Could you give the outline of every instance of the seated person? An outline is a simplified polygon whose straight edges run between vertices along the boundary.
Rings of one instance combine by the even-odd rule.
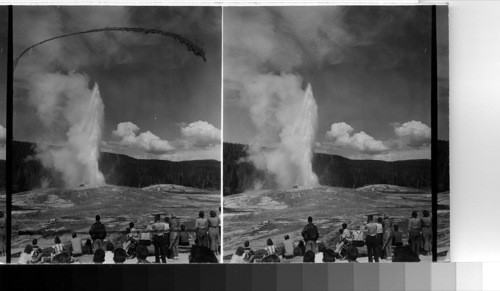
[[[230,264],[231,263],[237,263],[235,264],[242,263],[247,263],[247,261],[245,259],[245,253],[244,248],[240,246],[241,247],[238,247],[236,251],[231,258]]]
[[[323,253],[323,262],[327,263],[334,262],[335,262],[335,259],[336,255],[334,251],[330,249],[326,249]]]
[[[85,243],[82,247],[82,254],[85,255],[93,255],[93,248],[91,239],[87,239]]]
[[[357,248],[353,246],[349,246],[346,251],[346,257],[349,263],[350,262],[357,262],[357,260],[359,253]]]
[[[144,225],[144,227],[142,231],[140,232],[140,236],[138,244],[146,246],[150,246],[151,244],[151,232],[147,225]]]
[[[265,263],[280,263],[280,259],[279,259],[278,255],[274,254],[270,255],[269,255],[263,258],[262,258],[260,262]]]
[[[305,252],[305,245],[303,240],[300,240],[297,246],[297,247],[294,248],[294,256],[303,256]]]
[[[71,255],[74,257],[79,257],[81,256],[83,251],[82,252],[81,240],[82,239],[78,238],[76,233],[74,233],[72,234],[71,245]]]
[[[266,250],[266,254],[267,256],[272,255],[277,253],[276,249],[272,240],[269,238],[267,241],[267,245],[265,249]]]
[[[363,247],[365,244],[365,239],[364,226],[360,225],[362,226],[359,226],[359,230],[352,230],[352,236],[353,242],[352,240],[352,245],[356,247]]]
[[[125,250],[122,248],[119,248],[115,249],[113,253],[114,253],[113,259],[114,263],[120,264],[125,262],[127,258],[127,254]]]
[[[250,246],[250,242],[248,240],[244,242],[244,252],[249,255],[253,255],[254,253],[254,252]]]
[[[321,263],[323,262],[323,258],[324,254],[323,253],[326,249],[325,245],[321,242],[319,242],[318,245],[318,253],[315,254],[315,262],[317,263]]]
[[[43,251],[37,244],[37,240],[36,238],[32,240],[33,250],[31,256],[32,254],[32,257],[30,263],[36,263],[40,262],[43,256]]]
[[[136,254],[138,262],[136,263],[141,264],[146,264],[151,263],[146,259],[149,253],[148,248],[142,245],[138,245],[136,248]]]
[[[69,264],[73,263],[72,258],[69,252],[61,252],[53,257],[52,262],[54,264]]]
[[[199,246],[195,245],[191,249],[189,257],[189,263],[218,263],[218,260],[213,251],[207,247],[203,246]]]
[[[18,261],[18,264],[29,264],[31,260],[32,256],[33,249],[32,245],[28,244],[25,248],[23,252],[21,254]]]
[[[309,251],[306,251],[303,258],[303,262],[306,263],[314,263],[315,261],[315,253],[311,250],[307,250]]]
[[[54,248],[53,255],[56,255],[63,252],[63,246],[59,237],[57,235],[54,240],[54,243],[53,250]]]
[[[289,239],[289,235],[285,235],[283,245],[282,254],[283,258],[290,259],[294,257],[294,246],[293,241]]]
[[[105,252],[101,249],[96,249],[96,251],[94,253],[93,262],[96,264],[102,264],[104,262],[105,258]]]
[[[181,232],[179,234],[179,246],[188,246],[190,245],[189,240],[189,236],[188,232],[185,231],[185,225],[181,225]]]
[[[113,258],[114,256],[114,245],[110,242],[108,242],[106,246],[106,249],[104,261],[103,263],[108,264],[113,264],[114,262]]]

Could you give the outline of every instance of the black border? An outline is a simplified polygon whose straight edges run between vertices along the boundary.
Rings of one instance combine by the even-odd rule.
[[[13,11],[12,13],[13,5],[8,5],[8,33],[7,42],[8,40],[7,49],[7,83],[6,102],[7,106],[6,111],[6,175],[5,179],[6,183],[6,254],[6,263],[11,263],[11,228],[12,218],[11,220],[12,190],[11,176],[12,170],[12,150],[13,128]]]
[[[433,238],[432,243],[432,261],[437,263],[437,239],[438,230],[437,232],[438,224],[437,218],[438,186],[438,107],[438,93],[437,95],[438,87],[437,64],[437,43],[436,20],[436,5],[433,5],[431,9],[432,24],[431,25],[431,168],[431,186],[432,190],[431,194],[432,200],[432,234]]]

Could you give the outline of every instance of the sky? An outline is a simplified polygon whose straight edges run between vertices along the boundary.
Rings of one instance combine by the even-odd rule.
[[[224,10],[224,141],[251,144],[257,141],[271,147],[283,136],[283,125],[275,125],[285,110],[274,100],[265,105],[252,103],[248,97],[252,82],[258,78],[283,78],[293,76],[303,91],[310,84],[317,106],[317,121],[314,151],[339,155],[355,159],[399,160],[414,159],[430,159],[431,112],[430,93],[431,12],[430,7],[344,7],[229,7]],[[438,10],[439,118],[438,138],[448,140],[448,59],[447,8]],[[256,115],[255,108],[269,108],[269,115],[274,115],[266,125],[278,128],[270,134],[262,132],[262,118]]]
[[[174,39],[162,36],[120,32],[108,32],[74,36],[49,42],[33,49],[20,60],[16,68],[14,78],[14,139],[58,146],[66,141],[69,128],[71,105],[67,94],[74,94],[76,84],[83,84],[89,93],[97,82],[104,106],[104,118],[101,150],[129,155],[136,158],[174,160],[213,159],[220,160],[221,100],[221,8],[213,7],[49,7],[14,7],[14,56],[18,55],[27,47],[45,39],[63,34],[106,27],[137,27],[158,29],[182,35],[196,42],[205,49],[207,62],[195,55]]]

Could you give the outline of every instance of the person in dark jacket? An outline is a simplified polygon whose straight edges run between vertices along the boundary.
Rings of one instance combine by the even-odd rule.
[[[96,215],[95,219],[96,221],[92,226],[89,231],[89,233],[93,241],[93,245],[94,251],[95,253],[95,250],[100,249],[104,250],[104,240],[106,236],[106,231],[105,227],[100,221],[100,216]]]
[[[310,215],[308,218],[308,223],[303,229],[301,234],[304,239],[306,245],[305,247],[305,251],[312,250],[316,254],[317,250],[316,242],[319,237],[319,233],[317,227],[312,223],[313,219]]]

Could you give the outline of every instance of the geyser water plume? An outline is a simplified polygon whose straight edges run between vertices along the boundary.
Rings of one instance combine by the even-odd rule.
[[[82,176],[81,178],[83,183],[94,186],[105,185],[105,180],[103,175],[99,170],[98,166],[99,150],[101,142],[104,110],[104,106],[102,101],[97,83],[95,83],[86,112],[83,112],[83,118],[81,122],[73,125],[69,130],[67,134],[69,147],[73,149],[76,156],[77,161],[81,163],[83,167]]]
[[[83,75],[75,74],[66,75],[62,74],[50,74],[42,78],[36,87],[35,94],[38,114],[54,114],[49,118],[42,118],[43,123],[52,131],[58,128],[66,128],[66,140],[57,146],[47,146],[47,144],[53,144],[54,140],[47,141],[37,147],[38,157],[46,168],[51,168],[60,173],[66,187],[76,187],[81,184],[88,186],[99,186],[105,184],[105,179],[98,167],[99,149],[101,142],[104,112],[104,106],[97,83],[90,91],[87,78]],[[54,113],[46,112],[47,103],[54,104]]]
[[[318,185],[318,179],[312,170],[312,159],[317,123],[317,107],[310,84],[305,91],[301,88],[302,79],[292,74],[270,75],[258,75],[245,85],[243,97],[250,109],[252,120],[257,129],[257,140],[251,145],[249,158],[257,168],[266,170],[275,176],[277,184],[280,188],[288,188],[296,185],[312,187]]]

